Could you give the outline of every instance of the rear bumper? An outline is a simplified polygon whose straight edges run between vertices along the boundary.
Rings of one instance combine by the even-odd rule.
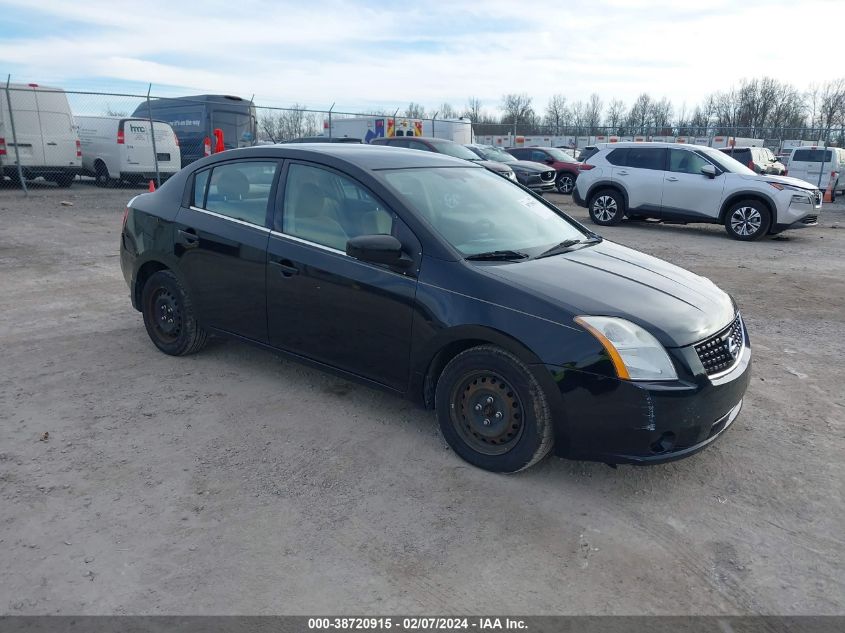
[[[21,168],[25,178],[45,177],[46,178],[65,175],[80,175],[84,173],[82,166],[30,166],[22,165]],[[15,164],[7,165],[2,165],[2,174],[8,176],[16,176],[18,172],[18,166]]]

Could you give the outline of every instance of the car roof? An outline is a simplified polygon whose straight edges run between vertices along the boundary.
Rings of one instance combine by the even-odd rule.
[[[725,151],[725,150],[729,151],[733,150],[735,151],[739,150],[762,149],[767,149],[759,146],[736,146],[732,148],[730,147],[713,148],[721,151]]]
[[[627,148],[632,147],[675,148],[684,149],[682,148],[711,149],[706,146],[688,143],[658,142],[648,142],[626,141],[621,142],[596,144],[599,150],[610,149],[621,147]]]
[[[344,143],[300,143],[257,146],[231,150],[213,155],[209,158],[233,159],[257,157],[271,157],[313,160],[328,157],[368,170],[428,167],[477,167],[472,162],[438,153],[379,145]],[[208,161],[209,165],[217,161]]]

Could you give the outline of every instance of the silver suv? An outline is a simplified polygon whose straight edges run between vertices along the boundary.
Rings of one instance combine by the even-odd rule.
[[[604,146],[582,165],[573,196],[576,203],[588,208],[592,222],[601,225],[616,225],[626,216],[631,219],[654,218],[675,223],[724,223],[729,236],[739,240],[752,240],[788,229],[817,226],[822,197],[818,188],[807,182],[793,178],[758,174],[721,152],[704,146],[670,143],[623,142]]]

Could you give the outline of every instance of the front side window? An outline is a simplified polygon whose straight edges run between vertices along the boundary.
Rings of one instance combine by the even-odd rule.
[[[347,241],[353,237],[376,234],[391,234],[393,225],[392,214],[363,187],[350,178],[328,170],[308,165],[292,164],[289,168],[286,180],[283,213],[280,226],[275,227],[289,235],[345,252]]]
[[[665,161],[666,149],[662,148],[648,148],[630,147],[626,161],[628,167],[655,170],[665,170]]]
[[[586,235],[561,215],[517,186],[485,169],[484,168],[425,168],[386,170],[380,173],[383,180],[449,243],[465,256],[498,250],[514,250],[535,255],[549,247],[570,239],[586,239]]]
[[[221,164],[210,169],[210,177],[201,172],[196,175],[194,205],[231,218],[265,227],[268,204],[277,166],[277,161],[243,161]],[[200,205],[197,196],[202,179],[208,178],[208,186],[204,205]]]
[[[671,149],[669,155],[669,171],[679,173],[683,173],[701,175],[701,168],[706,165],[711,164],[707,160],[692,151]]]
[[[530,160],[537,162],[545,162],[549,157],[545,152],[537,150],[533,150],[531,153]]]

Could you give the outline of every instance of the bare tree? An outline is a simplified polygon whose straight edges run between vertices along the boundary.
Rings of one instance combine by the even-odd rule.
[[[612,133],[616,134],[620,133],[624,118],[625,117],[626,107],[623,101],[619,99],[613,99],[608,106],[605,121],[606,126],[612,129]]]
[[[444,119],[458,118],[459,114],[457,110],[448,102],[443,102],[440,106],[438,110],[438,118]]]
[[[410,118],[426,118],[426,113],[424,107],[420,104],[414,102],[410,102],[405,112],[405,117]]]
[[[672,122],[673,107],[670,100],[664,97],[658,102],[652,102],[651,111],[651,125],[661,134],[672,134]]]
[[[571,105],[571,114],[572,124],[574,128],[575,135],[581,135],[587,133],[588,112],[589,108],[588,104],[580,100]]]
[[[596,132],[601,124],[602,120],[603,103],[598,94],[592,93],[587,104],[586,119],[586,123],[589,128],[591,134]]]
[[[646,93],[640,94],[632,105],[627,117],[627,121],[630,131],[635,134],[642,134],[647,133],[653,122],[652,116],[653,112],[653,99]]]
[[[828,134],[834,126],[843,126],[845,123],[845,77],[840,79],[828,82],[823,86],[820,98],[819,117],[819,123],[821,128]]]
[[[532,105],[532,98],[524,93],[520,94],[511,93],[502,96],[502,109],[504,112],[502,119],[502,123],[511,123],[518,122],[522,123],[531,122],[533,125],[535,114]]]
[[[105,116],[120,117],[125,117],[129,114],[124,110],[120,110],[112,108],[110,104],[107,104],[105,112]]]
[[[300,104],[293,104],[290,108],[282,110],[262,110],[258,123],[262,137],[275,143],[281,142],[304,136],[316,135],[320,125],[319,114],[307,112],[305,106]]]
[[[478,97],[470,97],[467,102],[464,112],[464,116],[468,118],[475,123],[479,123],[482,121],[483,111],[481,101]]]
[[[566,102],[566,97],[559,94],[555,94],[549,100],[545,113],[545,124],[549,129],[549,133],[555,135],[561,134],[564,126],[568,124],[570,117],[570,112]]]

